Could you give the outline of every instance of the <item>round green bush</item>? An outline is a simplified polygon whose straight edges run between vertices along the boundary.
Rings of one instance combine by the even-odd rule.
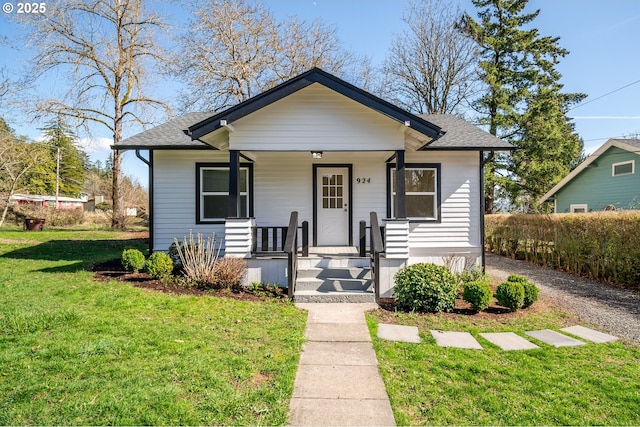
[[[529,280],[525,277],[520,275],[512,274],[510,275],[509,275],[506,281],[511,282],[518,282],[523,284],[529,282]]]
[[[152,277],[156,279],[162,279],[170,276],[173,270],[173,262],[170,256],[163,252],[154,252],[150,257],[145,264],[145,271]]]
[[[524,289],[524,295],[523,308],[527,308],[531,306],[535,302],[538,300],[539,292],[539,288],[533,283],[527,280],[523,285]]]
[[[485,310],[491,303],[493,296],[490,285],[484,282],[478,281],[470,282],[465,284],[463,292],[463,300],[471,304],[472,308],[477,311]]]
[[[524,288],[524,297],[523,308],[527,308],[537,301],[539,293],[539,288],[525,277],[520,275],[512,274],[507,279],[508,282],[514,282],[521,283]]]
[[[407,311],[434,312],[449,311],[453,309],[458,292],[458,284],[456,279],[446,267],[427,263],[420,263],[403,268],[396,273],[395,280],[394,296],[399,309]]]
[[[498,285],[496,289],[496,298],[501,306],[509,308],[512,311],[516,311],[522,307],[524,302],[524,286],[519,282],[506,281]]]
[[[121,263],[123,267],[127,271],[131,272],[136,273],[141,270],[144,266],[145,262],[145,256],[141,251],[137,249],[132,248],[130,249],[126,249],[122,252],[121,259]]]

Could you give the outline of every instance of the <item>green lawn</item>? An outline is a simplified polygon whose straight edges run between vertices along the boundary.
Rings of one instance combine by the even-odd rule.
[[[95,282],[89,269],[93,264],[118,257],[124,247],[146,248],[145,240],[130,240],[129,234],[107,231],[51,231],[40,232],[0,231],[0,399],[0,425],[281,425],[287,422],[288,406],[303,339],[306,314],[285,301],[245,302],[213,297],[175,296],[140,289],[118,282]]]
[[[525,351],[504,351],[478,336],[480,332],[515,332],[523,336],[526,330],[550,328],[555,329],[576,323],[563,313],[552,309],[535,310],[535,305],[527,315],[507,315],[500,319],[479,319],[475,316],[443,314],[431,315],[374,313],[366,315],[381,371],[398,425],[640,425],[640,347],[628,343],[590,344],[579,347],[556,348],[540,343],[541,349]],[[483,350],[468,350],[438,347],[430,333],[430,329],[471,332],[483,346]],[[422,344],[399,343],[377,339],[377,324],[389,322],[419,327]]]

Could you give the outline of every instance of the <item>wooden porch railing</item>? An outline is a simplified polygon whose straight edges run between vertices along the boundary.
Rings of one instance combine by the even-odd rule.
[[[381,228],[379,224],[376,212],[370,212],[370,247],[371,269],[372,278],[374,283],[375,297],[376,301],[379,301],[380,291],[380,279],[379,275],[380,269],[380,254],[384,252],[384,245],[382,237]]]
[[[252,253],[281,253],[285,252],[285,245],[289,231],[289,226],[258,226],[252,228]],[[301,233],[302,242],[302,256],[308,256],[309,250],[309,228],[308,221],[303,221],[299,229]]]

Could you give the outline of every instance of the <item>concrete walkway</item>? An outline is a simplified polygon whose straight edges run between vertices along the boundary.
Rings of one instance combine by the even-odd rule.
[[[318,304],[308,303],[295,306],[309,311],[305,334],[307,339],[303,349],[294,385],[294,390],[290,405],[289,421],[291,426],[380,426],[395,425],[393,414],[383,382],[378,370],[378,364],[364,316],[364,312],[377,307],[376,304]]]

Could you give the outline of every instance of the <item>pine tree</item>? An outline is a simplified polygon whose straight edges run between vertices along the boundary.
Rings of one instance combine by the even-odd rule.
[[[59,195],[74,197],[79,197],[84,181],[85,175],[85,171],[83,163],[84,154],[78,145],[76,136],[68,125],[60,116],[43,128],[46,143],[51,147],[54,160],[57,158],[56,164],[58,188]],[[56,181],[50,184],[54,189],[48,194],[55,194]]]
[[[479,47],[481,76],[486,86],[484,93],[473,105],[480,114],[482,123],[488,126],[489,132],[514,144],[521,152],[513,156],[503,155],[488,156],[485,177],[485,208],[487,213],[494,212],[495,189],[512,204],[520,200],[532,200],[543,194],[561,178],[560,173],[570,167],[581,154],[582,144],[565,114],[570,105],[583,99],[584,94],[561,94],[560,76],[555,67],[569,52],[558,45],[559,37],[540,36],[538,30],[530,25],[541,12],[524,13],[528,0],[471,0],[479,10],[477,23],[467,13],[462,19],[461,28],[475,40]],[[557,172],[550,176],[544,174],[545,169]],[[559,153],[554,158],[551,153]]]

